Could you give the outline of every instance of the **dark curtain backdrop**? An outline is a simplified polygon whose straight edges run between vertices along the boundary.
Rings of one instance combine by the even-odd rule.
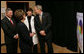
[[[43,11],[45,12],[49,12],[51,14],[52,18],[52,28],[53,36],[52,34],[53,38],[52,39],[54,43],[61,46],[66,47],[71,50],[73,51],[77,51],[77,44],[76,29],[76,23],[77,25],[76,20],[76,12],[83,12],[83,2],[81,1],[36,1],[36,4],[39,4],[43,6]]]

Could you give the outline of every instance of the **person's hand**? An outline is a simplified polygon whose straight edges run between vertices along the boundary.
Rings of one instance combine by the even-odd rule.
[[[15,34],[13,38],[18,39],[19,37],[17,33],[16,36]]]
[[[30,33],[30,37],[33,37],[34,35],[34,33]]]
[[[44,30],[41,30],[40,33],[42,36],[46,36],[46,34]]]

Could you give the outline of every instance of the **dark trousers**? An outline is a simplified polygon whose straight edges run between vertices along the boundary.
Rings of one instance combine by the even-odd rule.
[[[21,49],[21,53],[32,53],[32,47],[27,48]]]
[[[39,39],[40,45],[41,53],[45,53],[45,41],[47,43],[48,49],[48,53],[53,53],[52,43],[51,39],[47,39],[44,37],[40,38]]]
[[[6,47],[7,53],[17,53],[17,43],[13,44],[6,44]]]
[[[38,51],[37,44],[33,46],[33,53],[38,53]]]
[[[25,46],[20,46],[21,52],[22,53],[32,53],[32,47],[28,45],[23,45]]]

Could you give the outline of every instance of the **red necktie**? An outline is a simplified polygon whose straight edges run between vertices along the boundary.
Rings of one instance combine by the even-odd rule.
[[[10,19],[11,24],[14,24],[12,20]]]

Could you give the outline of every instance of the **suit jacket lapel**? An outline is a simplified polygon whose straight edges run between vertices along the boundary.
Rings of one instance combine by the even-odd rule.
[[[43,12],[42,19],[42,24],[44,24],[44,21],[45,17]]]
[[[6,16],[6,21],[8,25],[8,26],[12,26],[11,22],[9,21],[7,17]]]

